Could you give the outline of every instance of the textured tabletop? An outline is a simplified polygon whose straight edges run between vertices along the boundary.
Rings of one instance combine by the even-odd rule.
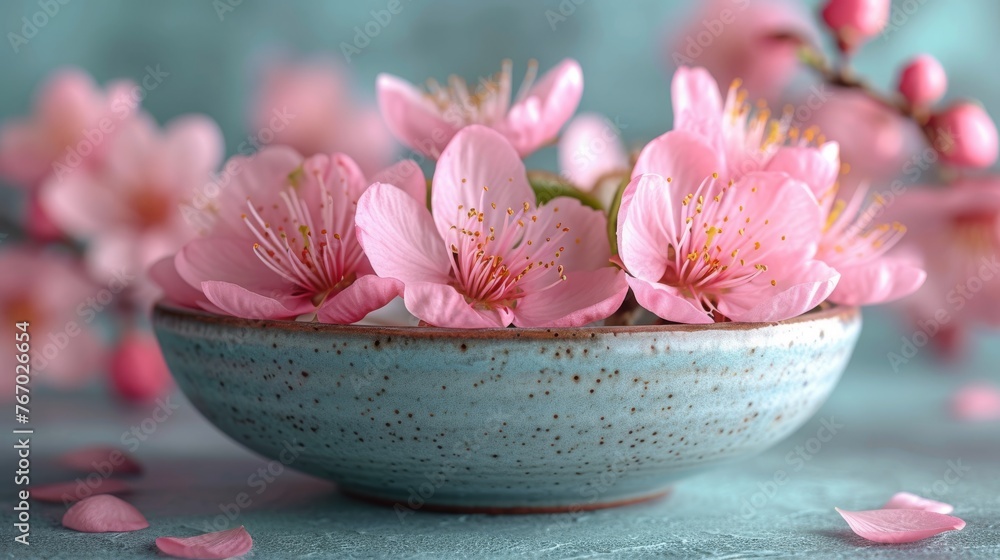
[[[830,400],[810,423],[764,455],[683,481],[667,499],[643,505],[578,514],[523,516],[453,515],[418,511],[400,518],[393,510],[341,497],[333,485],[286,469],[243,450],[209,425],[179,395],[171,398],[178,408],[159,422],[152,421],[154,406],[123,410],[104,400],[48,396],[36,400],[33,481],[49,481],[61,475],[51,468],[51,458],[64,450],[90,443],[121,444],[122,433],[136,426],[146,440],[133,443],[148,472],[134,483],[138,490],[126,498],[148,517],[151,528],[125,534],[82,534],[61,528],[62,505],[33,504],[31,548],[12,544],[11,484],[5,481],[0,509],[0,556],[12,558],[163,558],[152,545],[156,535],[187,535],[244,524],[256,542],[250,558],[757,558],[1000,558],[1000,423],[960,423],[948,418],[947,397],[969,379],[997,376],[986,369],[952,374],[936,373],[923,363],[892,373],[877,351],[861,351]],[[967,521],[967,528],[908,545],[879,545],[857,538],[832,508],[869,509],[880,507],[894,492],[905,490],[956,505],[955,514]],[[2,468],[13,473],[13,454],[5,444]],[[251,501],[237,504],[239,494],[246,493]]]

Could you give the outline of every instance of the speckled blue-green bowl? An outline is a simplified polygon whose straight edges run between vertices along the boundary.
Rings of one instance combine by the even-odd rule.
[[[169,367],[185,395],[217,427],[247,447],[303,471],[335,481],[347,493],[393,504],[402,512],[423,508],[474,511],[551,511],[598,508],[662,496],[677,479],[715,464],[747,457],[773,445],[808,420],[831,392],[849,359],[862,324],[857,308],[829,308],[780,323],[538,329],[453,330],[436,328],[339,326],[277,321],[250,321],[161,306],[155,310],[155,327]]]

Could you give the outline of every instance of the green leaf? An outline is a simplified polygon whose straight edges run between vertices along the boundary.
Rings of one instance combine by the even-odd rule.
[[[618,246],[617,239],[617,234],[618,218],[622,197],[625,189],[630,182],[630,178],[626,176],[619,185],[612,200],[608,215],[607,225],[608,229],[607,233],[611,249],[612,256],[617,255],[617,250]]]
[[[528,180],[535,194],[538,205],[542,205],[556,198],[565,196],[578,200],[584,205],[603,212],[604,209],[598,200],[588,193],[582,191],[555,174],[547,171],[536,171],[528,171]]]

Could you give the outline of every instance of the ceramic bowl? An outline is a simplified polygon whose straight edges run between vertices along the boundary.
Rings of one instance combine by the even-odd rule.
[[[718,464],[747,457],[774,445],[808,420],[829,395],[849,360],[862,324],[856,308],[832,307],[780,323],[526,329],[459,330],[415,327],[336,326],[282,321],[249,321],[159,305],[153,321],[169,367],[182,391],[210,422],[246,447],[300,470],[334,481],[347,493],[395,505],[400,512],[422,508],[458,511],[535,512],[590,509],[630,503],[663,495],[676,480]]]

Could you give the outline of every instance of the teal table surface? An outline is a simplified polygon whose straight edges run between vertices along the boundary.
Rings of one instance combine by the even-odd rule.
[[[66,476],[53,467],[55,455],[93,442],[132,446],[147,469],[127,499],[149,518],[150,529],[120,534],[83,534],[61,528],[62,505],[32,504],[30,548],[13,543],[13,485],[5,474],[0,507],[0,558],[163,558],[152,544],[158,535],[183,536],[243,524],[256,541],[249,558],[755,558],[1000,558],[1000,423],[961,423],[951,419],[946,404],[956,388],[976,377],[989,377],[994,371],[939,373],[924,363],[893,373],[877,356],[857,356],[832,397],[807,425],[771,450],[748,461],[719,468],[678,483],[669,498],[648,504],[599,511],[553,515],[466,515],[397,511],[341,496],[332,484],[304,475],[245,451],[212,427],[178,394],[171,397],[171,414],[155,413],[156,405],[123,408],[95,395],[88,399],[59,395],[40,395],[33,404],[32,482],[50,482]],[[858,510],[879,508],[893,493],[905,490],[955,505],[955,514],[967,522],[966,529],[907,545],[880,545],[857,538],[833,508]],[[15,470],[12,444],[6,444],[2,464],[6,474]],[[122,436],[135,425],[143,440]]]

